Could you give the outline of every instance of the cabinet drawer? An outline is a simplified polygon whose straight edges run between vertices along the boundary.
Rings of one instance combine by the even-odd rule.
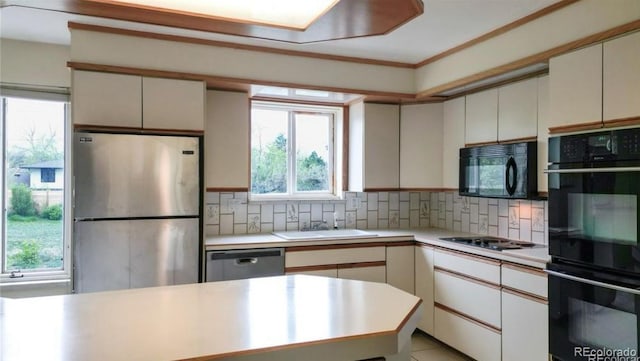
[[[386,249],[383,245],[378,247],[337,248],[329,249],[318,249],[307,251],[287,251],[285,255],[285,267],[296,267],[316,265],[341,264],[350,263],[386,261]]]
[[[445,343],[479,361],[499,361],[501,358],[501,334],[477,323],[436,306],[434,314],[435,322],[435,337]]]
[[[371,267],[362,267],[342,268],[338,268],[337,272],[338,278],[347,279],[366,281],[385,283],[386,281],[386,266],[373,266]]]
[[[546,299],[548,292],[548,286],[546,274],[541,270],[532,269],[510,264],[503,264],[501,269],[502,273],[502,285],[506,287],[541,297]]]
[[[440,250],[435,250],[434,263],[435,267],[459,273],[497,285],[500,285],[500,262],[484,258],[455,252]]]
[[[491,325],[497,329],[501,329],[500,291],[499,287],[486,285],[478,281],[466,279],[460,276],[436,269],[435,274],[435,302],[445,306],[479,321]]]

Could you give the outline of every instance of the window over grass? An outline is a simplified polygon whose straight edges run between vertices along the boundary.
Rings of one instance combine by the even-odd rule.
[[[337,185],[335,181],[338,159],[335,145],[342,118],[342,107],[332,107],[263,102],[254,101],[252,105],[251,118],[251,195],[253,199],[328,198],[336,196]]]
[[[0,262],[3,279],[29,280],[27,279],[67,276],[68,250],[65,234],[65,190],[58,185],[52,186],[56,181],[56,170],[61,178],[65,178],[65,170],[45,167],[39,169],[30,165],[65,159],[66,148],[65,137],[68,128],[66,95],[58,94],[43,94],[26,91],[32,98],[21,93],[15,97],[9,96],[1,98],[1,130],[3,146],[3,166],[2,177],[3,193],[1,197],[4,209],[1,224],[2,241]]]

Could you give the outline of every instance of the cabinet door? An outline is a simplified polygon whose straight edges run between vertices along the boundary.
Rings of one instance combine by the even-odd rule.
[[[603,117],[605,121],[616,119],[621,119],[640,116],[640,32],[615,39],[604,43],[603,56]]]
[[[414,283],[415,271],[414,264],[415,260],[414,255],[414,250],[415,246],[411,245],[409,246],[387,247],[386,250],[386,279],[388,284],[403,290],[414,295],[415,281]]]
[[[205,87],[204,82],[173,79],[153,78],[144,77],[143,82],[143,127],[150,129],[202,130],[204,129],[205,98]]]
[[[355,266],[357,267],[343,268],[339,267],[337,272],[338,278],[347,279],[366,281],[385,283],[386,281],[386,266],[359,267]]]
[[[443,145],[443,104],[433,104],[405,105],[401,106],[400,121],[400,188],[442,188],[442,158],[441,154]]]
[[[465,97],[459,98],[444,102],[443,107],[443,134],[442,163],[442,169],[443,187],[450,189],[458,189],[459,185],[459,149],[465,146]]]
[[[519,296],[517,293],[503,291],[502,292],[502,354],[504,360],[539,361],[548,359],[548,305],[542,301],[537,300],[532,298]]]
[[[498,141],[511,140],[534,137],[537,135],[538,101],[538,83],[537,78],[533,78],[506,85],[498,89]]]
[[[479,143],[496,142],[498,133],[497,129],[498,123],[498,90],[496,88],[472,94],[466,97],[466,111],[465,142],[468,144]]]
[[[249,101],[247,93],[218,91],[207,91],[207,103],[205,137],[205,183],[208,188],[248,188],[250,176],[249,161],[250,128],[249,119]]]
[[[399,105],[365,103],[364,120],[364,167],[363,171],[364,175],[364,189],[386,189],[390,188],[395,189],[399,187]]]
[[[74,124],[92,125],[116,127],[137,128],[142,127],[142,81],[140,76],[82,71],[74,70],[72,77],[72,116]]]
[[[424,311],[421,319],[418,324],[418,328],[423,331],[432,335],[434,332],[434,294],[434,280],[433,249],[421,246],[415,246],[415,295],[421,298],[423,302]]]
[[[550,59],[549,76],[549,91],[550,107],[549,128],[586,123],[596,123],[602,121],[602,44],[598,44]]]
[[[501,361],[501,334],[494,330],[462,316],[436,306],[434,313],[435,325],[435,337],[445,343],[479,361]],[[504,358],[505,361],[520,360],[517,356],[516,358]]]
[[[549,124],[549,75],[538,78],[538,102],[537,106],[538,110],[538,115],[537,146],[537,160],[538,167],[537,172],[538,192],[548,192],[548,183],[547,174],[543,172],[547,168],[548,160],[548,140],[549,136],[548,132]]]

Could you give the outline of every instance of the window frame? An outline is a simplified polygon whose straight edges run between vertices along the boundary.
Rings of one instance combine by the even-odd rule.
[[[303,103],[294,103],[281,101],[251,100],[250,105],[250,129],[253,129],[253,109],[257,108],[273,110],[284,110],[288,112],[287,135],[287,193],[281,193],[261,194],[252,192],[251,169],[249,176],[249,189],[248,196],[251,201],[313,200],[341,200],[342,150],[339,141],[342,137],[342,130],[344,122],[343,115],[344,109],[342,105],[319,105]],[[327,159],[329,184],[329,191],[296,191],[297,162],[296,153],[297,146],[295,118],[299,114],[329,115],[329,154]],[[249,149],[251,155],[252,140],[250,136]]]
[[[0,173],[0,184],[3,190],[0,199],[3,205],[0,220],[0,235],[2,240],[0,246],[0,285],[8,286],[13,284],[18,285],[41,282],[68,281],[72,275],[71,271],[72,265],[71,244],[73,235],[72,209],[72,170],[70,165],[72,164],[71,143],[73,129],[70,114],[70,98],[68,88],[40,89],[32,89],[15,86],[7,87],[0,84],[0,141],[3,147],[2,156],[2,169]],[[5,257],[6,249],[6,211],[5,207],[6,197],[6,121],[6,104],[7,98],[18,98],[35,100],[63,102],[64,156],[63,195],[62,252],[63,260],[61,269],[42,269],[6,271]]]

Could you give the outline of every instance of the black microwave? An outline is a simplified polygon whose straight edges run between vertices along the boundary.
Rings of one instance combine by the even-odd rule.
[[[459,162],[459,195],[481,197],[498,198],[525,199],[537,197],[537,142],[524,142],[522,143],[498,144],[461,148]]]

